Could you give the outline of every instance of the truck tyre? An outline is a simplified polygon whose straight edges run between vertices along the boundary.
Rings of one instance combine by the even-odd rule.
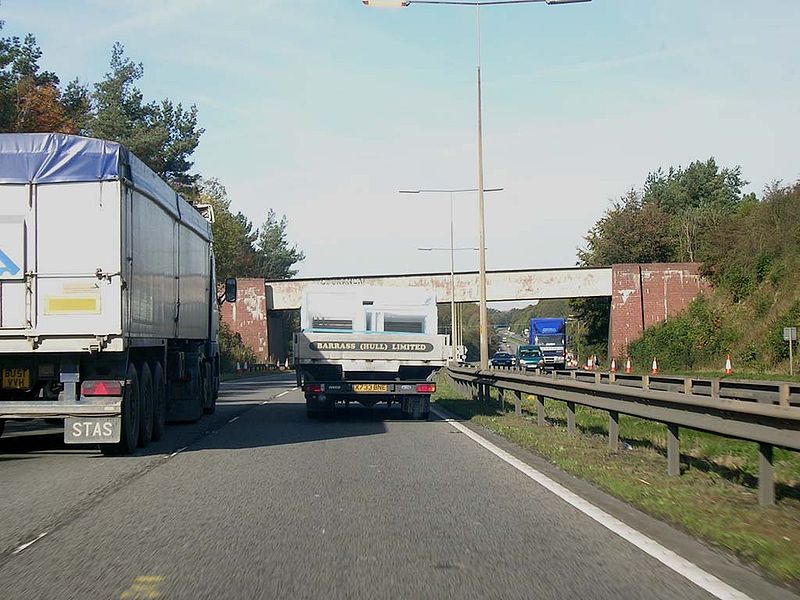
[[[215,404],[219,396],[220,380],[220,376],[219,361],[218,357],[212,362],[212,377],[213,385],[212,389],[213,399]]]
[[[120,442],[113,444],[100,444],[101,450],[105,455],[125,455],[133,453],[136,449],[139,437],[140,408],[138,376],[134,365],[130,363],[126,375],[126,383],[121,408],[121,435]]]
[[[335,402],[333,398],[328,398],[325,404],[323,405],[306,397],[306,409],[307,417],[312,419],[327,418],[332,418],[335,413]]]
[[[401,400],[401,409],[404,418],[416,420],[427,420],[430,412],[430,396],[418,395],[405,396]]]
[[[153,390],[153,426],[152,437],[153,441],[157,441],[161,439],[165,433],[167,408],[166,405],[166,392],[161,364],[156,361],[152,370]]]
[[[5,424],[5,420],[1,419],[0,420],[0,436],[2,436],[4,430]]]
[[[216,407],[216,399],[214,395],[214,382],[212,376],[212,367],[209,361],[204,362],[203,375],[203,414],[214,414]]]
[[[143,448],[147,446],[152,439],[154,416],[154,401],[153,382],[151,372],[147,363],[141,363],[139,367],[140,375],[139,385],[140,395],[140,421],[138,445]]]

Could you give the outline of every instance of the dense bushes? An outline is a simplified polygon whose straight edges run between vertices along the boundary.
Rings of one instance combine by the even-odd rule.
[[[735,329],[726,324],[720,311],[712,307],[708,299],[702,296],[692,302],[682,315],[672,318],[657,326],[648,328],[641,339],[631,344],[629,353],[637,364],[648,364],[653,357],[657,355],[660,368],[673,369],[691,368],[719,361],[720,357],[730,352],[738,337]]]
[[[761,285],[766,283],[777,291],[788,282],[786,275],[794,271],[800,260],[800,183],[785,187],[773,186],[766,191],[761,201],[749,201],[742,203],[738,211],[724,220],[710,235],[711,242],[704,252],[703,261],[703,274],[709,278],[716,287],[726,291],[733,302],[739,303],[750,297]]]

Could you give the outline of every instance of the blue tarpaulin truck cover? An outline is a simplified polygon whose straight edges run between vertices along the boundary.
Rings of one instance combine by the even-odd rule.
[[[124,180],[135,189],[151,198],[206,239],[210,239],[211,231],[210,226],[194,209],[186,211],[187,204],[176,192],[141,160],[119,143],[99,139],[56,133],[19,133],[15,134],[0,134],[0,184],[41,184]]]

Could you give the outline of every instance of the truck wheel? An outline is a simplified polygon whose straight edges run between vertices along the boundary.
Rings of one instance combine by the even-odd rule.
[[[5,424],[5,420],[1,419],[0,420],[0,436],[2,436],[4,430]]]
[[[317,402],[306,397],[306,413],[308,418],[316,419],[323,418],[332,418],[335,413],[335,401],[331,398],[327,399],[324,404]]]
[[[426,420],[429,415],[430,396],[421,396],[413,395],[411,396],[405,396],[401,401],[402,415],[403,413],[404,418],[416,420]]]
[[[140,380],[139,384],[140,392],[140,422],[138,444],[141,447],[145,447],[152,441],[154,413],[154,403],[153,382],[151,372],[147,362],[140,364]]]
[[[121,437],[120,442],[113,444],[100,444],[101,451],[106,455],[124,455],[133,453],[138,443],[139,435],[140,408],[138,375],[134,366],[130,363],[125,377],[129,383],[126,384],[121,407]]]
[[[216,400],[214,396],[214,383],[212,377],[212,368],[210,362],[206,361],[204,364],[203,376],[203,391],[204,397],[203,410],[204,414],[214,414],[216,407]]]
[[[212,365],[212,383],[213,381],[212,391],[213,399],[215,403],[219,396],[220,381],[219,362],[217,358]]]
[[[153,387],[153,426],[152,437],[153,441],[158,441],[163,437],[166,425],[166,392],[165,388],[162,368],[160,363],[156,362],[152,371]]]

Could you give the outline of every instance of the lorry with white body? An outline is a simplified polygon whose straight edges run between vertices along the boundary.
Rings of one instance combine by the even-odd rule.
[[[60,134],[1,134],[0,139],[0,422],[11,419],[64,419],[65,443],[98,444],[105,453],[128,453],[162,436],[167,420],[192,421],[214,411],[219,384],[218,318],[211,225],[198,207],[192,206],[127,149],[114,142]]]
[[[437,334],[438,318],[435,296],[428,291],[416,288],[340,287],[329,286],[306,291],[301,306],[301,331],[294,334],[294,362],[299,385],[304,391],[308,416],[313,418],[333,414],[338,403],[348,404],[354,400],[368,407],[384,401],[388,406],[398,402],[404,417],[427,420],[430,410],[430,397],[437,387],[432,376],[449,361],[451,350],[448,336]]]

